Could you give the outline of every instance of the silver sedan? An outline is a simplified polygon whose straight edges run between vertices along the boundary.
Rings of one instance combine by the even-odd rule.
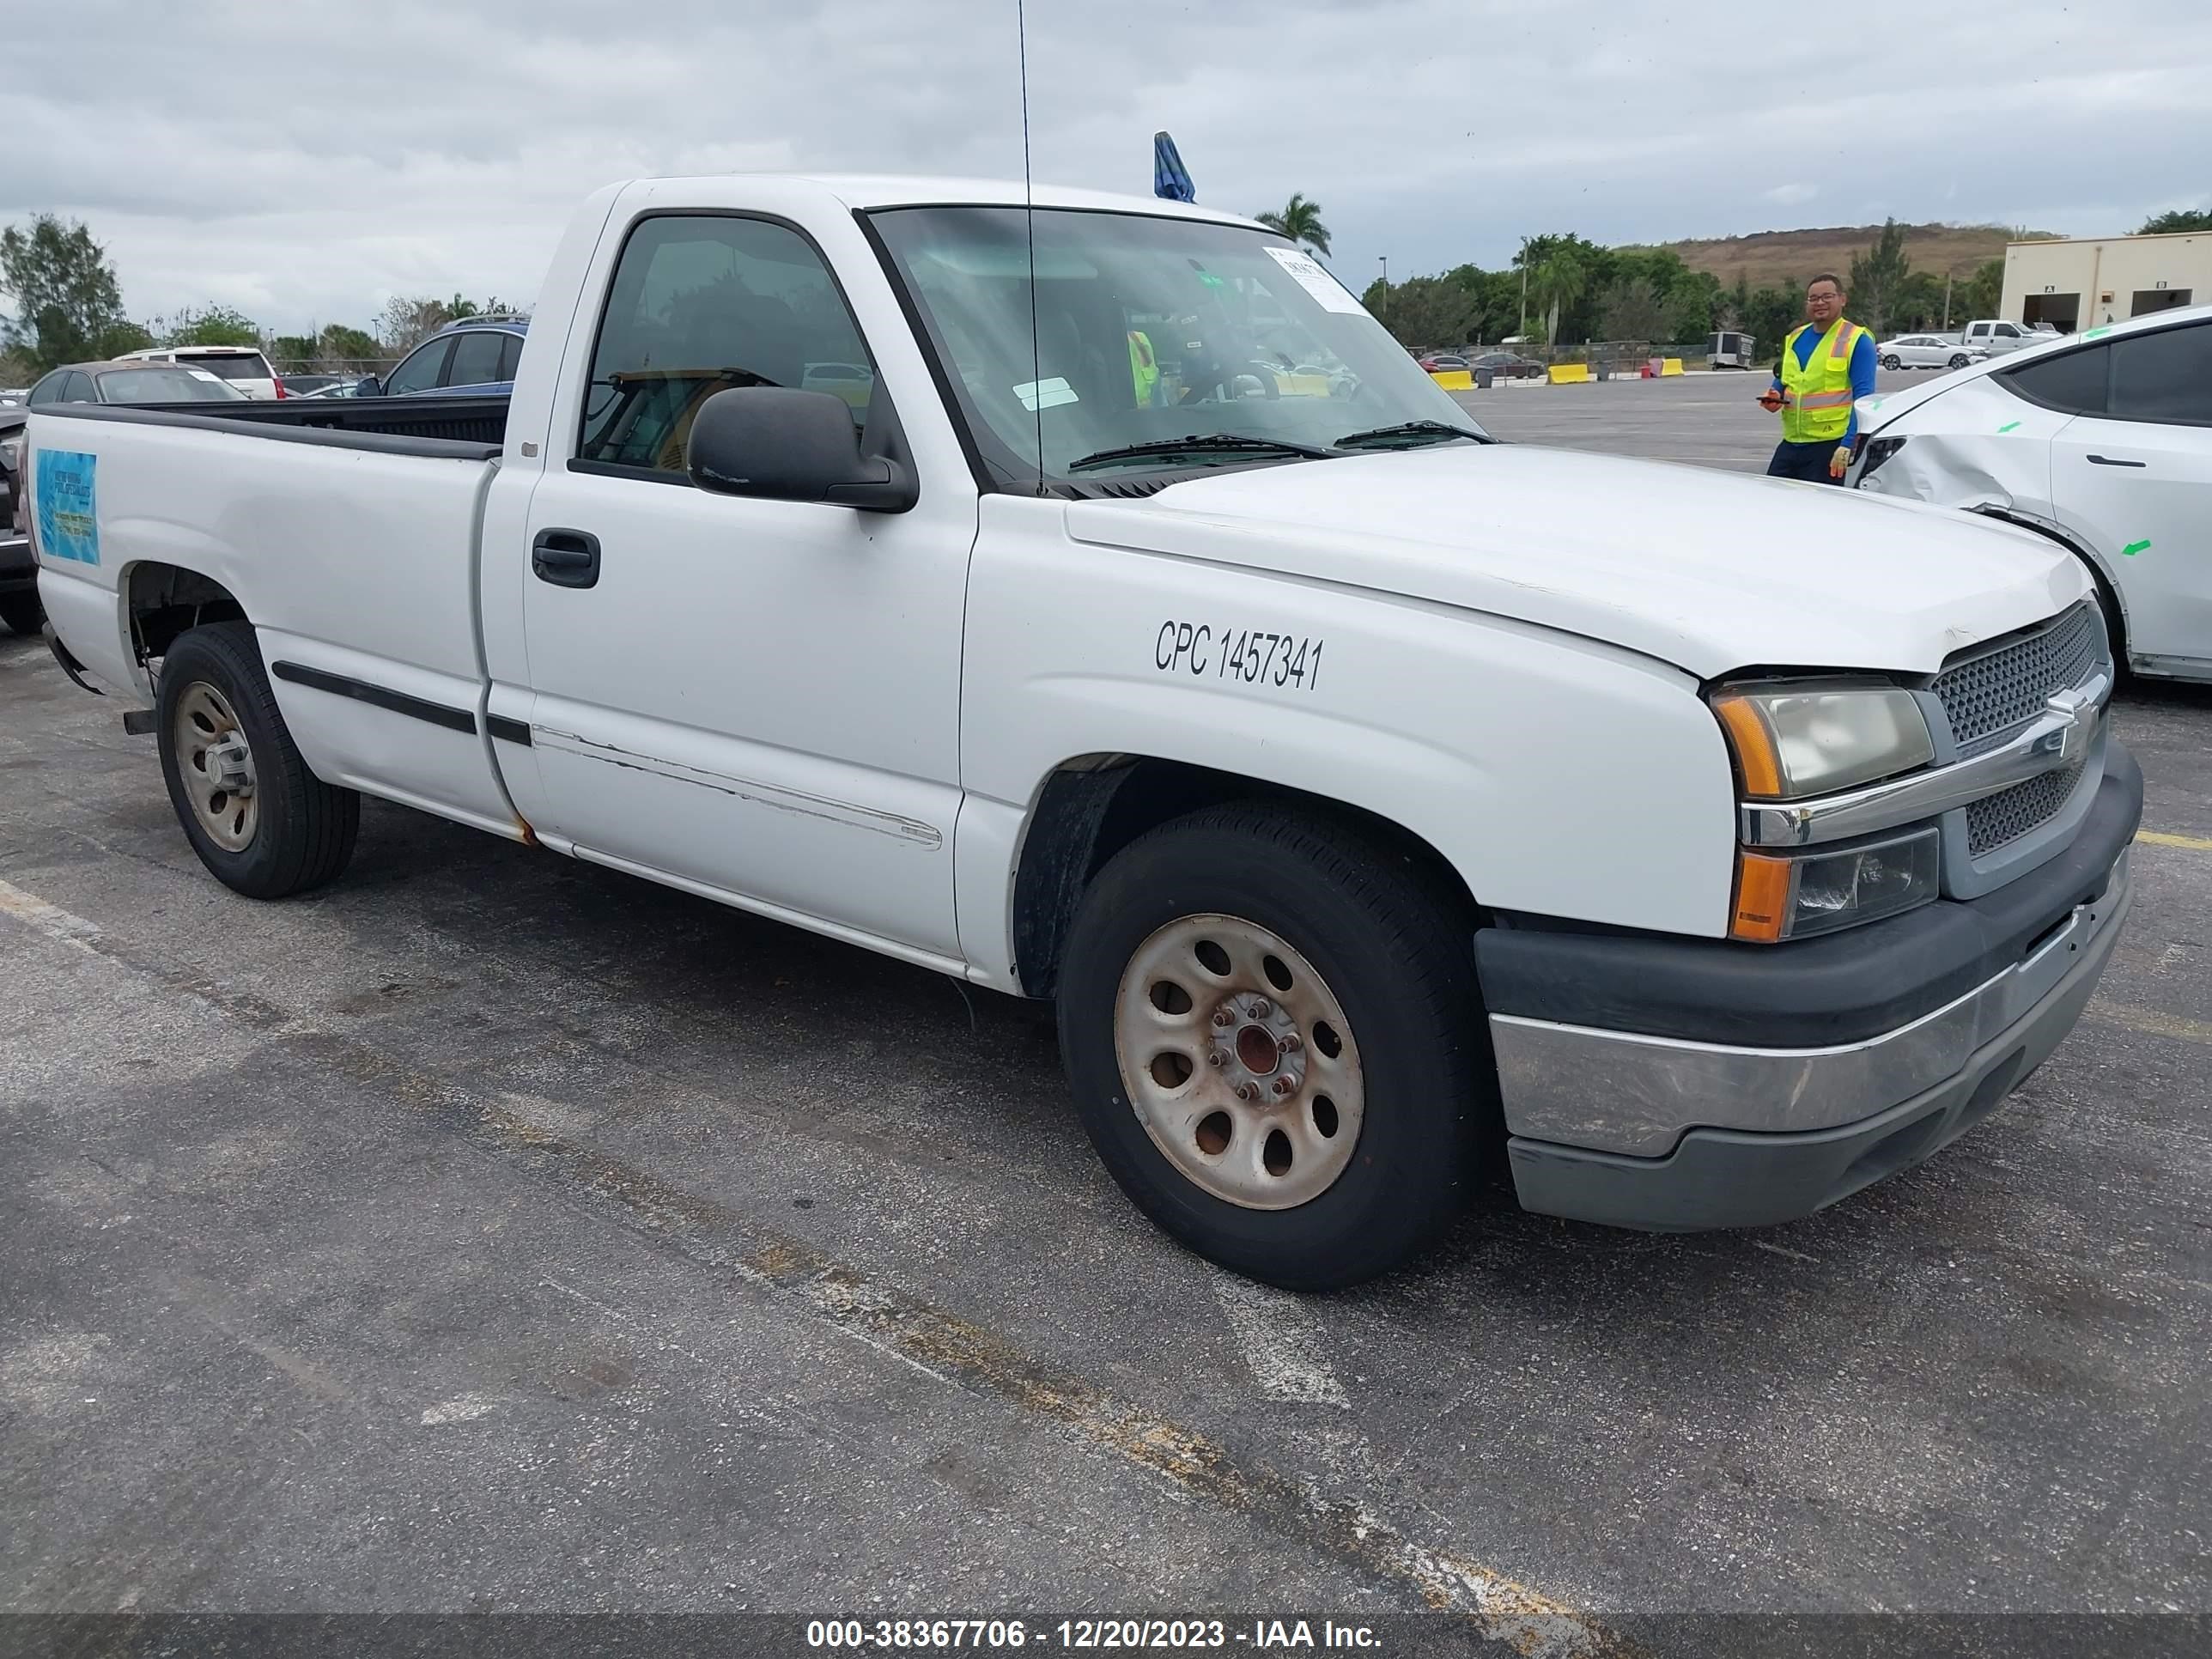
[[[1902,368],[1959,368],[1986,358],[1990,354],[1984,349],[1966,347],[1954,338],[1936,333],[1907,334],[1878,344],[1880,366],[1893,370]]]

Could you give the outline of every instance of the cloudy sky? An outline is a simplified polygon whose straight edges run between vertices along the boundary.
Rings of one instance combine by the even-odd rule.
[[[2130,230],[2155,210],[2212,204],[2212,7],[2201,0],[1962,0],[1798,8],[1686,0],[1029,0],[1032,142],[1039,179],[1147,193],[1152,132],[1174,131],[1205,203],[1251,212],[1301,190],[1322,204],[1340,274],[1360,288],[1387,255],[1393,276],[1506,258],[1523,234],[1569,228],[1607,243],[1899,219],[1995,222],[2089,235]],[[9,7],[0,34],[0,222],[47,210],[83,218],[112,251],[136,316],[211,302],[235,306],[272,330],[369,320],[392,294],[493,294],[527,304],[568,208],[592,186],[635,174],[790,168],[1018,174],[1021,158],[1014,0],[46,0]]]

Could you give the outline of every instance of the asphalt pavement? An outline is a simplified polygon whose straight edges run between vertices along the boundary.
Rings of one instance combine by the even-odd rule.
[[[2212,1195],[2206,1112],[2212,1097],[2212,695],[2136,689],[2115,715],[2149,779],[2135,914],[2088,1017],[2005,1109],[1938,1158],[1800,1224],[1754,1234],[1654,1238],[1524,1216],[1494,1193],[1429,1261],[1352,1293],[1292,1297],[1210,1270],[1149,1228],[1102,1173],[1069,1109],[1048,1011],[625,878],[371,801],[350,872],[306,900],[255,905],[216,885],[189,854],[145,739],[64,680],[36,641],[0,647],[0,1646],[57,1642],[19,1616],[58,1612],[629,1612],[892,1618],[1028,1616],[1035,1628],[1097,1613],[1365,1620],[1407,1615],[1386,1651],[1496,1644],[1547,1655],[1778,1652],[1773,1614],[1887,1616],[1828,1630],[1893,1654],[1945,1613],[1962,1651],[2187,1651],[2208,1628],[2144,1615],[2212,1613]],[[1493,392],[1463,400],[1500,434],[1711,459],[1771,433],[1744,376]],[[709,1621],[726,1652],[806,1650],[792,1632]]]

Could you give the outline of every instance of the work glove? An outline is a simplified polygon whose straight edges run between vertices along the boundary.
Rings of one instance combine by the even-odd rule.
[[[1852,459],[1852,450],[1847,446],[1839,446],[1834,452],[1830,460],[1829,470],[1832,478],[1840,479],[1844,477]]]

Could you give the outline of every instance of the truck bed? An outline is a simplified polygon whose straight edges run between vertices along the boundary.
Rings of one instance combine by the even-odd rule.
[[[65,404],[43,410],[83,418],[227,431],[245,428],[261,436],[291,441],[404,454],[465,455],[472,459],[491,459],[503,445],[509,400],[506,394],[447,398],[301,398],[214,404],[201,402],[133,405]]]

